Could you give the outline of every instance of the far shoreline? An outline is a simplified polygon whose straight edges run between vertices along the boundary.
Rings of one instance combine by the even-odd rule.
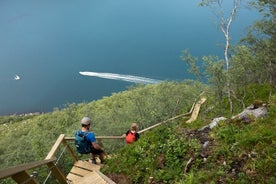
[[[32,116],[44,114],[44,112],[30,112],[28,113],[24,113],[16,114],[18,113],[4,115],[0,115],[0,117],[19,117]]]

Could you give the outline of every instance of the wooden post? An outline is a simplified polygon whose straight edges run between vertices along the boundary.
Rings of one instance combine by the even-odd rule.
[[[63,142],[62,142],[66,148],[70,155],[74,161],[74,162],[78,161],[78,159],[75,155],[73,151],[69,145],[67,143],[66,139],[63,139]]]
[[[49,162],[51,163],[47,163],[48,168],[52,171],[52,173],[59,182],[61,184],[67,184],[67,182],[66,178],[62,172],[60,170],[55,164],[54,162]]]
[[[63,140],[65,136],[64,134],[61,134],[58,138],[54,145],[46,157],[45,160],[48,159],[52,158],[53,156],[56,152],[59,146]]]
[[[38,184],[38,181],[33,177],[29,175],[26,171],[21,171],[23,172],[20,172],[16,174],[12,175],[12,179],[16,181],[17,183],[24,184],[22,183],[27,184]]]

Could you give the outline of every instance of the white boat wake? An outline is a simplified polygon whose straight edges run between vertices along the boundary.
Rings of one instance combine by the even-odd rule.
[[[83,72],[79,72],[81,75],[88,76],[98,77],[108,79],[118,80],[130,82],[137,83],[150,84],[154,84],[162,82],[160,81],[162,80],[158,80],[144,77],[135,76],[131,75],[118,74],[112,73],[107,73],[89,72],[85,71]]]

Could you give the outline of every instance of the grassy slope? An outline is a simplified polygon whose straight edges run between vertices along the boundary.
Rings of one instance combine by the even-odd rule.
[[[80,129],[80,119],[84,116],[92,117],[92,130],[98,135],[122,135],[129,127],[132,122],[138,122],[140,130],[180,113],[187,112],[196,98],[207,86],[191,81],[186,81],[181,83],[169,82],[164,82],[157,85],[135,86],[124,92],[116,93],[109,97],[105,97],[100,100],[87,103],[75,104],[68,104],[62,109],[56,109],[52,112],[39,115],[22,117],[16,116],[0,117],[0,130],[2,137],[0,140],[0,168],[4,168],[33,161],[44,159],[50,149],[60,134],[65,134],[73,137],[75,130]],[[111,152],[121,146],[124,142],[120,142],[104,144],[107,151]]]
[[[212,118],[220,116],[228,110],[214,106],[216,100],[212,100],[212,95],[208,94],[208,99],[202,108],[199,120],[189,125],[185,123],[188,118],[177,119],[142,135],[138,142],[130,146],[123,146],[107,163],[103,171],[116,181],[123,181],[131,183],[146,183],[148,178],[152,176],[156,183],[269,183],[275,183],[276,137],[274,131],[276,127],[276,100],[270,104],[268,117],[254,121],[248,124],[240,122],[222,123],[209,134],[198,135],[196,130],[209,123]],[[75,129],[79,128],[79,120],[84,115],[91,116],[95,123],[94,131],[102,135],[121,135],[132,121],[139,120],[143,123],[144,128],[172,116],[171,112],[176,113],[187,112],[195,98],[204,87],[196,84],[189,88],[183,85],[184,89],[170,84],[161,84],[161,87],[144,87],[130,90],[126,92],[115,94],[111,97],[107,97],[99,101],[83,104],[71,104],[63,109],[49,113],[36,116],[20,117],[1,117],[1,129],[0,152],[1,168],[36,160],[43,159],[58,136],[62,133],[73,135]],[[203,151],[201,145],[203,138],[210,141],[210,149]],[[180,98],[184,102],[177,111],[172,107]],[[137,108],[137,104],[142,103],[143,109]],[[166,113],[165,108],[173,111]],[[186,163],[193,157],[191,164]],[[143,116],[137,113],[139,109]],[[161,92],[161,96],[157,95]]]
[[[213,130],[209,133],[205,134],[199,133],[197,129],[210,122],[202,114],[200,120],[188,125],[183,120],[172,122],[148,133],[141,136],[140,140],[134,144],[123,148],[113,157],[108,160],[108,164],[101,170],[118,183],[147,183],[148,177],[153,177],[155,183],[276,183],[276,104],[276,99],[274,102],[270,103],[268,117],[255,120],[249,123],[235,121],[231,122],[227,121],[221,123]],[[209,145],[208,149],[202,149],[202,142],[209,140]],[[189,165],[188,162],[192,157],[192,161]]]

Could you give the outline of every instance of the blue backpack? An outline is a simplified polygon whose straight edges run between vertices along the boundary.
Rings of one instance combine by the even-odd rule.
[[[92,147],[91,143],[90,142],[86,140],[86,136],[87,136],[89,132],[87,132],[77,131],[75,135],[75,145],[77,149],[77,151],[81,154],[86,154],[91,153]]]

